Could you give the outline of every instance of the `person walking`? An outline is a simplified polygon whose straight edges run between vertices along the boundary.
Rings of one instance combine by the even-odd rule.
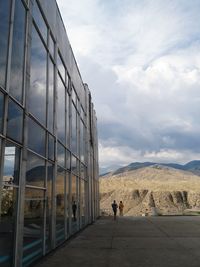
[[[77,206],[75,201],[73,201],[72,208],[73,216],[73,220],[76,221],[76,216]]]
[[[120,201],[119,206],[120,217],[121,216],[123,216],[123,213],[124,205],[122,201]]]
[[[113,211],[114,215],[114,220],[116,220],[117,210],[118,206],[115,200],[114,200],[111,206],[112,206]]]

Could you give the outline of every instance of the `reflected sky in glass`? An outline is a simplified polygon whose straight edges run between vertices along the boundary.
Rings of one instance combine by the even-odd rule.
[[[72,136],[71,145],[71,149],[74,154],[77,154],[77,128],[76,130],[77,126],[77,114],[76,109],[72,103]]]
[[[45,160],[30,152],[28,154],[27,166],[26,179],[26,184],[40,187],[44,187],[45,183],[45,175],[46,171],[45,164]]]
[[[22,142],[23,120],[23,112],[22,108],[10,99],[9,98],[8,114],[7,131],[7,135],[14,140],[20,142],[20,143]]]
[[[46,81],[47,53],[37,32],[35,28],[36,27],[33,27],[32,38],[31,59],[31,73],[30,82],[29,103],[29,108],[33,115],[37,117],[41,123],[46,124]]]
[[[0,85],[2,85],[5,89],[6,69],[7,54],[8,46],[8,42],[9,28],[9,24],[10,6],[10,0],[0,0],[0,32],[1,36],[0,41]]]
[[[54,119],[53,121],[54,101],[54,65],[50,58],[49,60],[49,73],[48,94],[48,128],[52,133],[53,131],[53,126]]]
[[[40,11],[38,6],[36,2],[37,1],[34,1],[33,12],[33,17],[38,27],[45,42],[47,41],[47,28],[46,23],[45,23]]]
[[[66,143],[65,128],[65,88],[58,74],[58,90],[57,94],[58,98],[57,107],[57,122],[58,134],[58,138],[61,142],[65,144]]]
[[[3,126],[3,117],[4,111],[3,113],[4,109],[4,96],[0,91],[0,131],[2,134]]]
[[[33,120],[30,118],[29,117],[28,128],[28,146],[29,148],[37,153],[42,155],[45,156],[45,130]]]
[[[5,148],[4,161],[3,178],[3,182],[10,185],[15,184],[17,185],[19,181],[20,165],[20,149],[13,144],[9,143],[7,143]]]
[[[25,20],[26,14],[25,9],[21,1],[22,0],[19,0],[15,1],[15,14],[14,19],[13,40],[12,53],[11,66],[10,87],[10,92],[12,96],[16,98],[19,102],[22,102],[22,96],[23,74],[24,52],[25,27]]]

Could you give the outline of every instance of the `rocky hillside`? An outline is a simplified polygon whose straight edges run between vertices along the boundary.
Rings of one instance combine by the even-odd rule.
[[[190,210],[200,209],[200,177],[190,172],[165,166],[153,165],[142,168],[117,174],[109,174],[100,178],[100,196],[101,200],[100,204],[102,212],[107,214],[111,214],[111,202],[115,199],[118,203],[121,199],[125,204],[124,215],[133,215],[138,216],[144,214],[164,214],[162,215],[171,214],[183,214]]]

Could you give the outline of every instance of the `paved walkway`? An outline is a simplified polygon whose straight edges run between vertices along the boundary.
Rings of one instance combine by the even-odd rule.
[[[176,217],[127,217],[119,218],[116,222],[110,217],[102,218],[92,225],[88,227],[75,238],[69,241],[62,247],[42,260],[36,267],[112,267],[200,267],[200,217]]]

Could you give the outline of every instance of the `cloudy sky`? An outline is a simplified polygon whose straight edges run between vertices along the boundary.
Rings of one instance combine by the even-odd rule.
[[[97,114],[98,121],[100,164],[101,168],[124,165],[136,161],[174,162],[183,163],[195,159],[200,159],[200,15],[200,0],[194,0],[67,0],[57,0],[70,41],[84,81],[89,85]]]

